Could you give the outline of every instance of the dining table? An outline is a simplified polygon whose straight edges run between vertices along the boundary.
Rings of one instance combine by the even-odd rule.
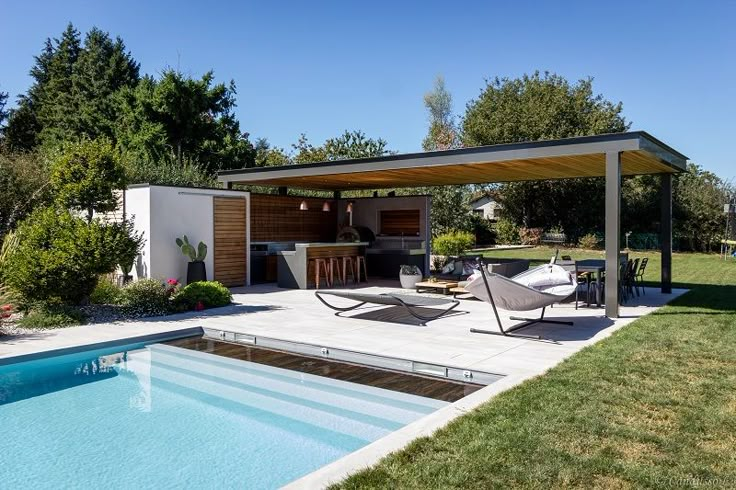
[[[603,303],[603,278],[606,268],[605,259],[595,259],[567,260],[558,260],[554,263],[561,266],[566,270],[577,275],[584,273],[590,273],[595,274],[596,288],[596,304],[599,308]],[[620,255],[620,260],[622,264],[628,261],[628,252],[622,252]]]
[[[605,259],[585,259],[573,261],[574,263],[576,274],[585,273],[595,273],[596,289],[596,304],[599,308],[603,303],[602,293],[602,285],[603,275],[606,268]]]

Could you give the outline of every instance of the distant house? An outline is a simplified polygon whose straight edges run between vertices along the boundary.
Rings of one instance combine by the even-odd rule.
[[[494,200],[492,196],[488,194],[483,194],[473,199],[469,203],[473,213],[477,214],[493,222],[497,221],[500,217],[502,208],[500,204]]]

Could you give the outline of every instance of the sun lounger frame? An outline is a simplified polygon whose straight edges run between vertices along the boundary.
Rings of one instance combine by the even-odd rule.
[[[337,311],[336,316],[338,316],[342,313],[354,310],[366,304],[372,304],[390,306],[399,306],[403,308],[412,316],[422,322],[421,325],[425,325],[426,322],[434,320],[446,315],[459,305],[460,301],[454,299],[434,298],[423,297],[390,293],[377,294],[345,292],[341,291],[315,291],[315,296],[326,306]],[[340,307],[330,303],[321,296],[328,295],[356,301],[357,304],[344,307]],[[442,304],[452,304],[449,308],[444,309],[438,313],[433,315],[425,315],[417,312],[416,308],[444,305]]]

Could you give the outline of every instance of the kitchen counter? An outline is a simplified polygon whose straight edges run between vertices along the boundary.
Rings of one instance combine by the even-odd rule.
[[[297,249],[328,248],[328,249],[348,247],[368,247],[368,242],[310,242],[306,243],[294,243],[295,250],[282,250],[275,253],[279,255],[294,255],[297,253]]]
[[[308,243],[294,243],[294,250],[284,250],[276,252],[278,261],[277,270],[279,288],[306,289],[314,286],[315,278],[314,261],[310,259],[365,255],[368,242],[310,242]]]

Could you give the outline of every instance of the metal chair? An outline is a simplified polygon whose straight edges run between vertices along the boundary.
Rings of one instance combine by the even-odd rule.
[[[591,288],[592,286],[591,275],[589,272],[585,272],[579,273],[576,265],[574,275],[578,287],[576,288],[575,293],[575,309],[578,310],[579,296],[580,286],[585,285],[586,287],[586,301],[589,306],[591,303]]]
[[[631,293],[632,298],[635,292],[637,297],[640,296],[635,278],[638,271],[639,263],[640,258],[637,258],[629,261],[629,269],[627,277],[627,285]]]
[[[644,279],[644,274],[646,267],[648,263],[648,258],[644,256],[639,264],[639,267],[634,279],[638,284],[641,288],[643,294],[645,294]]]
[[[624,260],[620,261],[619,275],[619,279],[618,283],[619,293],[620,300],[623,305],[628,299],[628,292],[626,286],[626,277],[628,273],[629,268],[628,261]]]

